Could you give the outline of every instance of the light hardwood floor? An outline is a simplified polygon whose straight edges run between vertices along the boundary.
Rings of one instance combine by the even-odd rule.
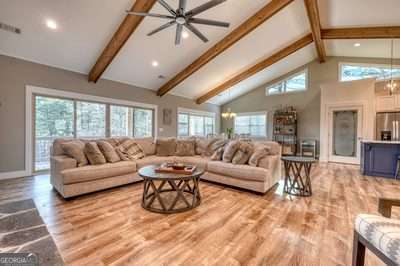
[[[73,200],[66,201],[59,197],[49,184],[49,176],[37,176],[0,182],[0,202],[12,201],[20,199],[33,198],[41,214],[56,242],[67,265],[253,265],[351,265],[353,223],[355,215],[362,212],[377,213],[377,198],[382,196],[400,198],[400,181],[387,179],[361,176],[358,167],[345,165],[320,164],[312,169],[313,196],[309,198],[290,197],[282,193],[283,183],[264,195],[255,194],[205,182],[200,183],[203,201],[200,206],[194,210],[185,213],[170,215],[155,214],[141,208],[142,183],[135,184],[79,197]],[[368,252],[366,265],[383,265],[378,259]],[[393,211],[393,218],[400,218],[400,210]]]

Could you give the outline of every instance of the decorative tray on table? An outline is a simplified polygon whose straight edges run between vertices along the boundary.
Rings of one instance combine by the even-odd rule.
[[[187,165],[176,163],[164,163],[155,169],[155,172],[160,173],[166,173],[185,174],[191,174],[196,170],[196,166],[192,165]]]

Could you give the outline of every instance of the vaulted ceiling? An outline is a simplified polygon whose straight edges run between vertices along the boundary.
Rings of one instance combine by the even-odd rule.
[[[126,10],[132,7],[134,0],[71,0],[45,0],[37,1],[15,0],[0,0],[0,21],[21,28],[22,34],[18,35],[0,30],[0,53],[86,74],[88,73],[124,18]],[[211,41],[205,44],[192,35],[182,41],[181,46],[175,46],[174,41],[175,31],[172,27],[150,37],[145,35],[165,22],[156,18],[145,18],[103,74],[102,78],[118,81],[149,89],[156,90],[182,70],[226,35],[268,3],[268,0],[229,0],[203,13],[199,17],[231,22],[231,27],[227,29],[199,25],[198,27]],[[297,40],[311,31],[304,0],[294,0],[293,2],[179,84],[170,93],[193,99],[203,95],[225,81]],[[388,25],[400,25],[400,0],[319,0],[319,9],[322,28],[381,26]],[[304,48],[234,86],[231,90],[211,99],[210,102],[221,104],[281,75],[317,58],[315,44],[310,44]],[[324,40],[327,56],[386,57],[390,55],[389,40]],[[57,31],[46,28],[46,19],[54,19],[58,25]],[[188,0],[188,9],[204,3],[209,0]],[[167,13],[157,2],[151,11],[155,13]],[[179,0],[165,0],[172,6],[177,7]],[[160,65],[154,68],[151,63],[156,60]],[[362,45],[356,48],[352,45],[357,41]],[[159,79],[160,74],[166,79]]]

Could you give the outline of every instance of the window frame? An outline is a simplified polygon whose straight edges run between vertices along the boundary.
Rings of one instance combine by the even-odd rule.
[[[206,119],[204,118],[208,117],[211,118],[213,122],[213,126],[212,133],[208,133],[208,134],[203,136],[199,136],[200,137],[205,137],[209,134],[215,134],[216,132],[216,122],[217,124],[216,117],[216,113],[192,109],[190,109],[178,107],[177,112],[177,137],[182,138],[194,136],[198,136],[198,135],[191,135],[190,129],[191,127],[191,116],[203,117],[203,131],[205,135],[206,133]],[[188,128],[188,135],[179,135],[179,116],[180,114],[184,114],[188,115],[188,124],[187,122]]]
[[[267,138],[268,136],[268,111],[261,111],[257,112],[247,112],[237,113],[236,117],[233,120],[233,125],[234,133],[236,130],[236,118],[242,116],[249,116],[265,115],[265,135],[263,136],[250,135],[251,138],[256,138],[254,139],[261,138]],[[250,130],[251,125],[249,123],[249,128],[251,133],[251,128]]]
[[[339,62],[338,65],[338,78],[339,82],[347,82],[359,80],[368,79],[374,79],[374,78],[378,81],[386,81],[390,80],[390,77],[388,78],[381,79],[377,77],[364,78],[351,80],[342,80],[343,76],[342,74],[342,70],[343,66],[366,67],[388,68],[389,68],[390,70],[391,66],[390,64],[384,64],[364,63],[344,62]],[[396,69],[400,69],[400,65],[393,65],[393,69],[398,68]],[[399,79],[400,77],[394,77],[394,79]]]
[[[280,95],[285,94],[295,93],[299,93],[307,91],[309,86],[309,72],[308,67],[289,76],[279,80],[279,81],[272,84],[266,87],[266,91],[265,92],[266,96]],[[305,74],[305,88],[301,90],[291,91],[286,91],[286,82],[297,76],[302,75],[300,74]],[[280,84],[283,84],[284,91],[283,92],[273,93],[269,93],[269,90],[274,87]]]
[[[26,145],[25,160],[26,169],[24,175],[31,175],[34,173],[46,172],[48,169],[36,171],[35,168],[35,156],[36,152],[35,147],[36,134],[35,107],[35,102],[36,96],[67,100],[71,100],[74,104],[73,131],[73,136],[70,138],[77,139],[77,101],[101,104],[105,104],[105,137],[111,137],[111,121],[110,119],[111,105],[118,106],[129,107],[135,109],[145,109],[153,111],[152,132],[152,137],[157,138],[157,120],[158,106],[144,103],[122,100],[112,98],[96,96],[72,92],[26,85],[26,99],[25,122],[25,141]]]

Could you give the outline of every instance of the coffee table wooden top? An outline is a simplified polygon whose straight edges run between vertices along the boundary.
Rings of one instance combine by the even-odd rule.
[[[193,173],[189,174],[166,173],[160,173],[155,171],[157,167],[161,166],[159,165],[151,165],[141,168],[138,172],[139,176],[146,179],[157,180],[183,180],[201,176],[203,173],[204,175],[204,169],[197,167]]]

